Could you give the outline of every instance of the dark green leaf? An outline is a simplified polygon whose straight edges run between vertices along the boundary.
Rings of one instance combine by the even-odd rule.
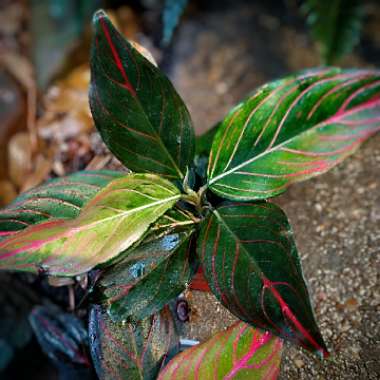
[[[106,273],[99,284],[107,301],[111,318],[116,321],[124,320],[131,321],[137,321],[158,312],[166,304],[181,293],[186,287],[195,271],[194,257],[192,257],[191,242],[191,236],[194,231],[191,227],[188,231],[168,234],[146,243],[141,244],[130,252],[125,253],[126,259],[121,263],[111,268]]]
[[[117,323],[113,322],[106,312],[100,306],[96,306],[91,310],[89,328],[91,347],[91,353],[97,374],[101,380],[118,380],[122,379],[135,380],[155,380],[163,361],[167,356],[176,353],[179,347],[179,340],[172,315],[168,308],[163,309],[160,313],[133,324],[121,322]]]
[[[15,232],[37,223],[44,221],[51,218],[66,218],[71,219],[77,217],[84,204],[91,199],[94,195],[111,181],[127,174],[125,173],[107,170],[101,170],[99,171],[83,171],[71,174],[67,176],[51,180],[18,196],[14,201],[5,208],[0,211],[0,239],[10,235]]]
[[[209,155],[213,140],[216,133],[219,127],[222,123],[220,121],[219,123],[215,125],[202,135],[196,137],[196,144],[195,151],[196,155],[201,156],[207,156]]]
[[[373,70],[345,70],[327,68],[308,71],[270,83],[260,88],[249,98],[231,111],[218,130],[212,145],[208,170],[209,188],[220,196],[234,200],[248,200],[272,197],[284,191],[290,184],[307,179],[325,172],[339,163],[358,148],[360,144],[380,130],[380,72]]]
[[[237,322],[226,330],[220,332],[216,334],[209,340],[186,350],[172,359],[159,375],[158,380],[177,380],[181,379],[192,380],[205,380],[209,379],[220,380],[230,380],[234,379],[245,380],[275,380],[279,372],[282,352],[282,341],[269,333],[254,329],[243,322]]]
[[[0,242],[0,269],[36,272],[41,268],[54,276],[72,276],[87,272],[97,265],[107,263],[140,239],[149,227],[153,223],[177,202],[181,196],[178,190],[172,183],[155,175],[143,174],[130,174],[111,182],[86,204],[77,218],[72,220],[57,219],[44,222],[27,228]]]
[[[207,178],[207,169],[211,147],[216,133],[221,124],[220,122],[215,125],[205,133],[197,137],[196,138],[196,143],[194,165],[196,174],[201,178],[202,182],[200,186],[203,185]]]
[[[169,178],[183,178],[187,168],[192,161],[194,152],[194,133],[191,122],[190,116],[183,102],[166,76],[137,51],[130,43],[121,36],[103,12],[97,12],[94,17],[94,24],[95,34],[92,49],[91,66],[90,104],[96,126],[105,142],[112,152],[130,169],[139,172],[153,172]]]
[[[278,206],[268,203],[242,204],[226,204],[213,211],[202,227],[198,250],[204,273],[214,294],[231,312],[242,320],[255,326],[270,331],[283,338],[291,341],[326,357],[327,351],[314,318],[291,229],[284,213]]]
[[[361,0],[306,0],[303,7],[304,13],[307,13],[307,22],[310,27],[314,39],[318,42],[322,58],[325,64],[331,64],[335,62],[345,55],[351,52],[353,48],[359,41],[362,21],[364,12],[364,7]]]

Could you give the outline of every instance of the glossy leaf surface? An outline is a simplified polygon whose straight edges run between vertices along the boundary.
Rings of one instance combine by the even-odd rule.
[[[143,174],[131,174],[111,182],[93,198],[86,205],[78,217],[72,220],[55,220],[44,222],[30,227],[0,242],[0,269],[32,271],[37,272],[39,268],[47,271],[50,275],[63,276],[71,276],[87,272],[98,264],[105,263],[113,258],[136,242],[145,232],[149,226],[175,204],[180,197],[178,189],[169,182],[155,175]]]
[[[212,291],[225,307],[242,320],[255,326],[270,331],[283,338],[291,341],[326,357],[327,351],[314,318],[291,229],[285,214],[278,206],[268,203],[242,204],[225,204],[215,210],[203,224],[198,249],[204,273]]]
[[[158,380],[176,380],[180,379],[193,380],[199,379],[228,380],[234,379],[247,380],[259,380],[261,379],[272,380],[276,379],[279,372],[282,350],[282,341],[268,332],[264,332],[255,329],[243,322],[237,322],[226,330],[216,334],[209,340],[186,350],[172,359],[159,375]]]
[[[135,380],[155,380],[165,356],[177,353],[179,346],[179,339],[171,312],[166,308],[160,313],[134,324],[113,322],[106,312],[100,306],[96,306],[91,310],[89,326],[89,332],[91,343],[91,353],[97,374],[100,380],[118,380],[122,379]]]
[[[194,151],[194,135],[190,116],[185,105],[166,76],[137,51],[114,27],[104,13],[100,11],[94,15],[94,23],[95,35],[92,48],[91,69],[90,104],[95,124],[105,142],[112,152],[129,168],[137,172],[153,172],[169,178],[183,178],[187,167],[192,162]]]
[[[247,200],[269,198],[283,192],[291,184],[326,172],[356,150],[362,142],[380,130],[380,71],[330,69],[326,68],[308,71],[273,82],[261,87],[248,99],[233,109],[223,122],[216,135],[212,146],[208,169],[209,185],[212,191],[222,197],[234,200]]]
[[[125,173],[107,170],[101,170],[97,171],[82,171],[63,177],[51,180],[18,196],[14,201],[5,208],[0,211],[0,240],[15,232],[37,223],[53,218],[66,218],[71,219],[77,217],[84,204],[91,199],[94,195],[111,181],[127,174]]]
[[[180,294],[186,287],[194,273],[195,265],[190,246],[190,237],[195,230],[191,229],[188,231],[168,234],[141,245],[127,253],[124,261],[107,271],[100,283],[105,298],[108,305],[111,318],[116,321],[124,320],[131,321],[137,321],[157,312],[171,300]]]

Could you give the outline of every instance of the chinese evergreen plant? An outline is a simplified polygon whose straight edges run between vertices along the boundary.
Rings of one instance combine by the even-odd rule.
[[[315,320],[291,228],[284,212],[269,199],[283,192],[292,184],[326,172],[343,160],[380,129],[380,72],[375,70],[345,70],[327,67],[304,71],[264,85],[237,106],[211,131],[196,141],[189,112],[167,77],[120,35],[102,11],[94,16],[94,35],[91,60],[90,104],[96,127],[110,150],[132,172],[84,171],[53,180],[21,195],[0,213],[0,269],[48,275],[52,282],[57,278],[73,278],[80,282],[88,274],[93,289],[89,317],[89,342],[93,364],[100,379],[246,379],[277,378],[283,338],[324,357],[329,355]],[[221,303],[241,321],[203,343],[178,354],[179,340],[170,302],[188,287],[198,267],[202,269],[212,292]],[[74,348],[79,346],[83,332],[79,327],[63,334],[71,343],[57,349],[58,339],[48,339],[50,331],[65,330],[69,316],[44,324],[43,320],[52,320],[54,312],[39,308],[31,313],[30,321],[43,347],[53,355],[58,350],[77,363],[91,365]]]

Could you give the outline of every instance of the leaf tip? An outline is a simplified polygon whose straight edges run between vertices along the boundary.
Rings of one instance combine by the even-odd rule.
[[[93,16],[93,25],[96,26],[98,25],[100,21],[106,19],[108,20],[108,17],[106,13],[103,9],[100,9],[96,11]]]

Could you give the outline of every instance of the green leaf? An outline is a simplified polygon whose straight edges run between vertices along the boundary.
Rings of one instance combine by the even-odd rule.
[[[94,306],[90,312],[89,332],[91,348],[91,353],[95,368],[100,380],[118,380],[122,379],[135,380],[154,380],[166,356],[174,354],[179,350],[179,340],[172,315],[168,308],[163,309],[160,313],[134,324],[119,322],[113,322],[106,312],[99,306]]]
[[[226,330],[218,333],[204,343],[200,344],[188,349],[174,357],[163,370],[158,377],[158,380],[177,380],[181,379],[192,380],[200,379],[229,380],[233,379],[248,380],[258,380],[262,379],[271,380],[275,380],[279,372],[282,352],[282,341],[269,333],[254,329],[243,322],[237,322]]]
[[[92,48],[91,69],[90,104],[95,124],[105,142],[112,152],[130,169],[139,172],[153,172],[172,179],[183,178],[187,168],[192,161],[194,153],[194,134],[190,116],[185,105],[166,76],[137,51],[129,42],[122,37],[102,11],[95,13],[94,20],[95,34]]]
[[[325,356],[328,354],[314,317],[291,229],[285,214],[278,206],[268,203],[237,203],[226,204],[213,211],[209,218],[203,224],[198,246],[198,250],[204,273],[212,291],[225,307],[240,319],[257,327],[270,331],[276,335],[301,345],[312,351]]]
[[[175,204],[181,196],[177,188],[166,180],[155,175],[143,174],[131,174],[122,178],[112,181],[89,202],[85,206],[78,217],[72,220],[52,220],[29,227],[0,242],[0,269],[29,271],[36,272],[41,269],[54,276],[71,276],[87,272],[99,264],[105,263],[117,256],[142,237],[149,226]]]
[[[191,236],[195,229],[191,228],[183,232],[171,233],[158,238],[147,243],[143,243],[125,254],[126,258],[123,262],[111,268],[106,272],[99,285],[109,306],[109,314],[114,321],[137,321],[158,312],[166,304],[181,293],[186,287],[195,271],[195,264],[191,242]]]
[[[196,155],[201,156],[207,156],[209,155],[213,140],[217,131],[219,127],[222,123],[220,121],[219,123],[215,125],[203,134],[199,136],[196,137],[196,146],[195,151]]]
[[[361,143],[380,130],[380,72],[368,70],[345,70],[325,68],[308,71],[270,83],[260,88],[248,99],[233,109],[223,122],[215,137],[211,151],[208,170],[209,181],[208,186],[219,196],[234,200],[244,200],[263,199],[274,196],[284,191],[291,184],[324,173],[339,163],[358,148]]]
[[[364,10],[363,3],[359,0],[306,0],[303,6],[303,10],[307,15],[307,22],[314,38],[319,44],[320,51],[324,64],[332,64],[346,54],[350,53],[355,45],[359,42]]]
[[[71,219],[77,217],[83,205],[112,180],[126,175],[125,173],[107,170],[100,170],[98,171],[82,171],[74,173],[64,177],[53,179],[35,188],[23,193],[4,209],[0,210],[0,239],[1,239],[29,226],[52,218],[64,218]]]

